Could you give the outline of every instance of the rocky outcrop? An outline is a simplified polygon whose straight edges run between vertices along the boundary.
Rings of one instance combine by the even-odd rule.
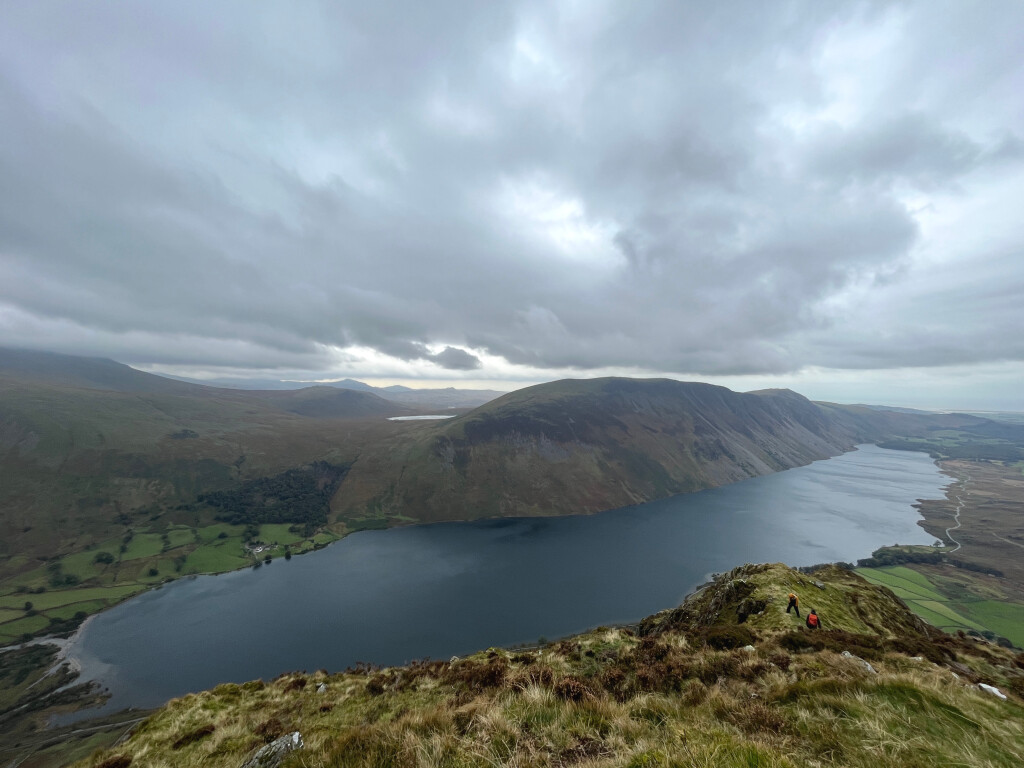
[[[290,753],[303,747],[303,741],[301,735],[297,730],[289,734],[282,736],[261,748],[242,764],[241,768],[277,768]]]

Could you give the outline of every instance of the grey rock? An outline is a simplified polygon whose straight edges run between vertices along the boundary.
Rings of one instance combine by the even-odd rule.
[[[946,664],[958,677],[965,677],[969,679],[976,680],[976,676],[971,668],[959,662],[951,661],[947,661]]]
[[[756,648],[752,645],[747,645],[742,648],[742,650],[749,652],[754,652]]]
[[[848,658],[858,661],[865,669],[865,670],[871,674],[877,674],[877,672],[869,662],[847,651],[843,651],[840,655],[846,658]]]
[[[247,761],[242,764],[241,768],[277,768],[287,755],[293,751],[302,748],[303,742],[300,732],[296,731],[280,737],[256,751]]]
[[[1002,700],[1006,700],[1007,696],[1001,692],[998,688],[984,683],[979,683],[978,686],[981,689],[992,695],[997,697]]]
[[[819,581],[814,581],[813,583],[815,587],[820,588],[818,589],[825,590],[827,586],[823,583]]]
[[[327,689],[327,687],[325,683],[322,682],[317,686],[316,691],[319,695],[320,694],[326,693]]]

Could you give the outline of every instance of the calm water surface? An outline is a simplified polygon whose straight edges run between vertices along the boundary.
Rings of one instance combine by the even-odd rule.
[[[425,657],[447,658],[485,648],[554,638],[603,624],[631,621],[675,605],[711,574],[747,562],[782,561],[795,566],[865,557],[881,545],[933,542],[917,524],[916,499],[940,498],[947,480],[925,454],[884,450],[870,445],[833,459],[728,486],[590,516],[452,523],[356,533],[322,551],[252,570],[182,580],[132,599],[92,619],[71,645],[69,655],[82,665],[84,679],[99,679],[114,695],[105,709],[156,706],[170,698],[225,682],[267,678],[296,669],[337,671],[360,661],[389,665]]]

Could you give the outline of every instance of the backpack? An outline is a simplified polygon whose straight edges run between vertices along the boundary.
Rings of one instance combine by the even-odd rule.
[[[817,628],[819,624],[819,620],[817,614],[812,613],[807,616],[806,622],[808,627]]]

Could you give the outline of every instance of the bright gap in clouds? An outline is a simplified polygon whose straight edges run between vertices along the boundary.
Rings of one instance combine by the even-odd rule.
[[[618,229],[612,222],[598,220],[588,217],[582,199],[565,192],[543,174],[537,173],[514,179],[504,179],[499,186],[495,201],[495,210],[506,219],[513,230],[540,245],[546,255],[559,257],[570,263],[606,271],[625,264],[625,259],[614,243],[614,237]]]

